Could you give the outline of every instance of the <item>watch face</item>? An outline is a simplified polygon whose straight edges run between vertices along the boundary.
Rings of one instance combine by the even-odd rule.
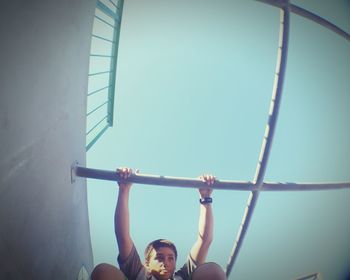
[[[210,197],[204,197],[206,198],[201,198],[200,201],[201,204],[207,204],[212,203],[212,198]]]

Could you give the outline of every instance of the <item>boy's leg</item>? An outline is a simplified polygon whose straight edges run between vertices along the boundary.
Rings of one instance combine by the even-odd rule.
[[[222,268],[218,264],[211,262],[207,263],[205,263],[197,267],[192,274],[191,279],[194,280],[227,280],[226,275]]]
[[[123,280],[127,279],[123,273],[116,267],[112,265],[105,263],[101,263],[95,267],[91,274],[91,280]]]

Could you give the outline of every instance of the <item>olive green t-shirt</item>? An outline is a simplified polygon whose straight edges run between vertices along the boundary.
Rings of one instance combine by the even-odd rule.
[[[157,280],[155,277],[149,274],[141,262],[140,257],[134,245],[129,255],[126,259],[122,261],[118,255],[118,260],[119,266],[121,270],[129,280]],[[181,269],[175,272],[174,276],[169,280],[189,280],[190,276],[193,271],[197,266],[194,261],[189,255],[186,262]]]

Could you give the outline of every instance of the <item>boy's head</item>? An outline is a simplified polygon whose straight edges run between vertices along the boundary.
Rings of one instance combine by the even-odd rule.
[[[145,266],[149,272],[159,280],[167,280],[173,276],[176,267],[177,251],[175,245],[171,241],[164,239],[159,239],[154,241],[153,241],[146,247],[145,252]]]

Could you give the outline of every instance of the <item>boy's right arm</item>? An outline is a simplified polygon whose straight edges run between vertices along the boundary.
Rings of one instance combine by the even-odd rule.
[[[126,260],[130,253],[133,247],[133,242],[130,235],[129,214],[129,195],[132,183],[118,182],[119,187],[119,191],[117,204],[115,212],[115,232],[119,250],[119,256],[122,261]],[[128,168],[121,168],[116,171],[123,177],[121,178],[127,179],[132,173],[132,169]]]

